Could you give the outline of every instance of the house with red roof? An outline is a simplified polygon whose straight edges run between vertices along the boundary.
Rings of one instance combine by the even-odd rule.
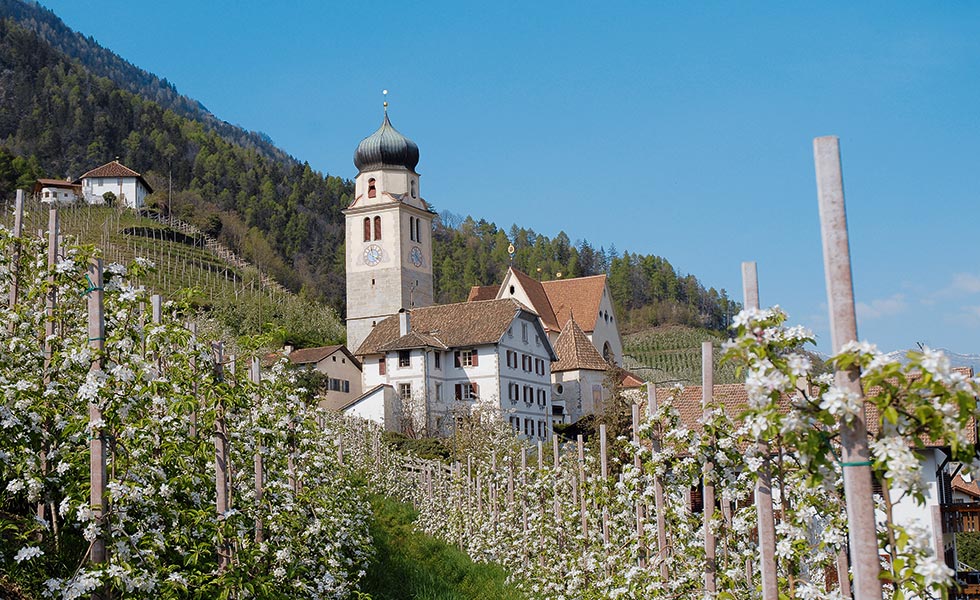
[[[73,183],[81,188],[81,197],[89,204],[105,204],[105,194],[110,191],[115,197],[116,205],[131,208],[142,208],[145,204],[145,197],[153,191],[141,174],[121,164],[117,159],[87,172]]]

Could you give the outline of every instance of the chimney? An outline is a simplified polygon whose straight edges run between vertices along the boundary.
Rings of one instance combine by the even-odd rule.
[[[410,317],[409,312],[403,308],[399,310],[399,332],[400,336],[404,336],[408,334],[411,330],[410,323]]]
[[[290,344],[286,344],[283,349],[283,353],[284,355],[288,356],[295,350],[294,346]]]

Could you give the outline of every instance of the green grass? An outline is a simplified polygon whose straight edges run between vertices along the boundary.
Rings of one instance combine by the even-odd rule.
[[[362,594],[368,594],[371,600],[519,600],[527,597],[505,583],[507,573],[499,566],[473,562],[465,553],[430,536],[417,532],[412,526],[418,514],[411,506],[376,495],[371,501],[374,514],[371,530],[375,543],[376,556],[362,584]]]

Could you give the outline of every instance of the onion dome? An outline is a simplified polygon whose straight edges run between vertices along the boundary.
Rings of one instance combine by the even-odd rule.
[[[382,125],[376,132],[361,141],[354,154],[354,163],[359,172],[371,169],[389,167],[404,168],[414,172],[419,160],[419,150],[417,145],[397,131],[391,124],[386,111]]]

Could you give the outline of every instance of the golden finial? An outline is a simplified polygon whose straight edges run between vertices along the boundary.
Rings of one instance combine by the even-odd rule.
[[[387,109],[388,105],[387,99],[388,90],[384,89],[382,93],[383,93],[384,100],[383,105],[385,113],[387,113]]]

